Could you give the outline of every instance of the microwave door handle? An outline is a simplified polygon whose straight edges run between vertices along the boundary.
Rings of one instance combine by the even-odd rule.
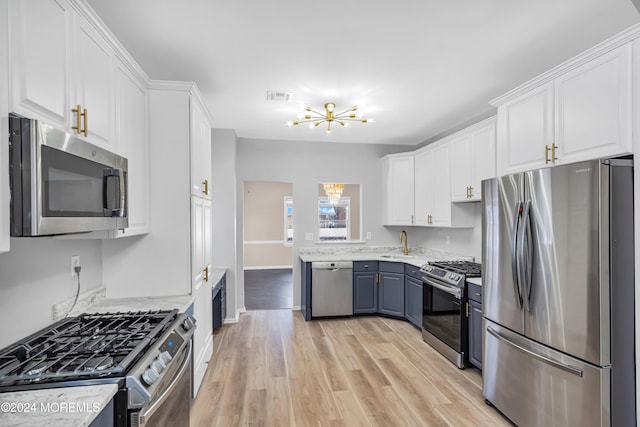
[[[127,189],[127,181],[124,170],[119,169],[120,173],[119,182],[120,191],[119,196],[118,217],[124,217],[126,211]]]
[[[103,213],[105,217],[120,217],[124,216],[124,203],[126,183],[123,176],[123,171],[120,169],[103,169]],[[110,179],[118,179],[118,195],[117,200],[118,205],[114,208],[109,206],[108,193],[108,184]]]
[[[511,258],[514,293],[518,306],[521,310],[523,306],[523,301],[521,292],[519,271],[518,248],[518,234],[521,215],[522,201],[516,202],[513,222],[512,235]]]
[[[522,223],[519,240],[519,251],[521,263],[520,264],[520,276],[522,279],[523,300],[525,308],[529,313],[531,310],[532,283],[532,246],[531,223],[531,201],[526,201],[524,204],[524,209],[522,217]]]

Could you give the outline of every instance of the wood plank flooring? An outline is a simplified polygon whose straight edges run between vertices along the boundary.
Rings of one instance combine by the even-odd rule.
[[[214,353],[210,361],[205,378],[191,411],[191,426],[403,426],[511,426],[499,412],[485,404],[481,391],[482,382],[480,372],[474,369],[460,370],[421,340],[420,331],[407,322],[375,316],[305,322],[300,311],[281,310],[243,312],[237,324],[226,325],[216,332]]]
[[[263,270],[248,270],[244,271],[245,300],[245,306],[247,310],[286,309],[292,307],[293,293],[293,276],[292,269],[265,269]]]

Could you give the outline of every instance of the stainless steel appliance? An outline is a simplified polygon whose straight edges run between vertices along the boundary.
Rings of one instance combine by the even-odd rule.
[[[10,204],[11,236],[39,236],[105,230],[125,229],[128,225],[127,176],[128,164],[127,159],[37,121],[10,114],[9,121],[10,136],[9,143],[11,199]]]
[[[179,315],[177,310],[118,313],[88,314],[64,319],[0,351],[0,392],[21,391],[42,388],[76,386],[109,383],[119,384],[119,390],[113,400],[114,426],[172,425],[188,427],[191,389],[191,338],[195,328],[195,320],[187,315]]]
[[[353,315],[353,264],[350,260],[341,262],[312,262],[312,290],[311,307],[312,317],[347,316]]]
[[[634,326],[633,165],[631,158],[590,161],[526,172],[483,181],[482,185],[483,315],[484,342],[483,355],[483,392],[487,400],[519,426],[619,426],[636,425],[635,395]]]
[[[466,310],[467,303],[466,282],[466,277],[481,277],[481,267],[478,263],[467,261],[443,261],[441,262],[432,262],[421,267],[423,286],[423,307],[422,332],[423,340],[428,343],[451,361],[459,368],[463,369],[468,364],[468,326]]]

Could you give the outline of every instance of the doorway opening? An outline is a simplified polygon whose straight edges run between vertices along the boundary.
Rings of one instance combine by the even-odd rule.
[[[267,181],[245,181],[243,184],[244,228],[243,236],[245,309],[250,310],[291,309],[293,305],[293,273],[292,269],[293,237],[293,212],[292,183]]]

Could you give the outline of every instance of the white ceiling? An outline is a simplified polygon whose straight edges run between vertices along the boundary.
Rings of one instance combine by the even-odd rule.
[[[640,17],[631,0],[403,0],[397,2],[364,0],[309,2],[298,0],[108,0],[87,0],[152,79],[196,81],[214,118],[213,127],[235,129],[237,137],[282,140],[352,142],[357,143],[417,144],[493,113],[488,101],[599,42],[640,21]],[[356,123],[348,128],[336,128],[329,136],[322,128],[286,127],[284,123],[295,118],[301,103],[321,109],[327,101],[335,102],[339,111],[357,104],[367,116],[376,118],[373,124]],[[294,92],[292,103],[266,101],[266,90]]]

